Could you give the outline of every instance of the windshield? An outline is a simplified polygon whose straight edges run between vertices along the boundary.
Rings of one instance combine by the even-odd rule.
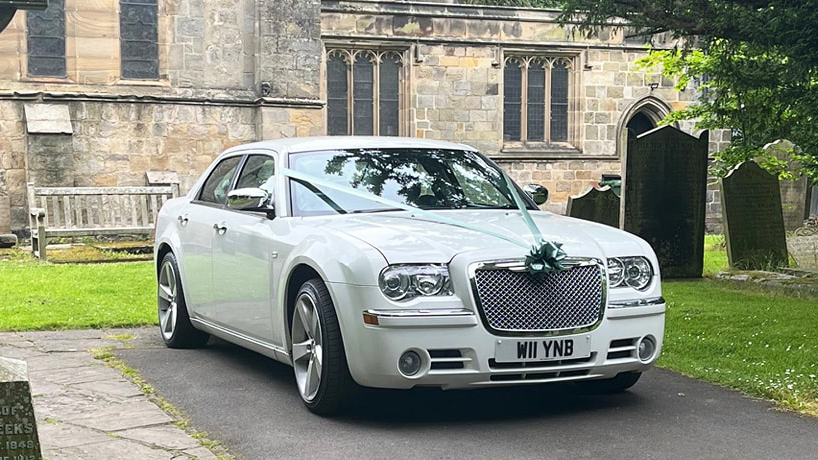
[[[516,209],[501,172],[476,152],[456,150],[420,149],[395,149],[385,148],[326,151],[295,154],[291,156],[291,169],[342,186],[373,194],[398,203],[428,210],[483,208]],[[335,213],[377,212],[392,210],[396,208],[332,189],[313,185],[305,181],[291,179],[292,212],[295,216]]]

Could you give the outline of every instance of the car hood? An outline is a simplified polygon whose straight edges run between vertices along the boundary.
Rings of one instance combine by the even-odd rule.
[[[460,222],[463,226],[444,223],[407,212],[398,212],[335,216],[320,223],[319,228],[346,233],[372,246],[381,252],[390,264],[411,263],[447,263],[459,254],[472,254],[474,260],[485,260],[503,258],[523,258],[529,251],[535,239],[525,222],[520,211],[494,210],[453,210],[439,212],[441,216]],[[545,212],[531,212],[532,217],[545,240],[561,243],[564,251],[571,257],[604,257],[643,254],[648,246],[639,238],[626,232],[604,225]],[[520,242],[521,246],[485,232],[500,234]]]

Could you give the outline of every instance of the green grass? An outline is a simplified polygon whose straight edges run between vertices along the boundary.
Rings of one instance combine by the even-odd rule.
[[[8,331],[124,327],[157,324],[155,285],[151,262],[112,263],[106,264],[55,264],[38,262],[22,257],[15,256],[0,262],[0,330]]]
[[[668,303],[664,348],[658,365],[690,376],[718,383],[753,395],[778,401],[786,407],[818,414],[818,330],[815,326],[818,315],[818,302],[814,299],[804,299],[732,288],[718,281],[705,279],[696,281],[673,281],[663,282],[664,295]]]
[[[729,266],[724,237],[721,235],[705,235],[703,276],[708,277],[714,276],[720,272],[727,271]]]

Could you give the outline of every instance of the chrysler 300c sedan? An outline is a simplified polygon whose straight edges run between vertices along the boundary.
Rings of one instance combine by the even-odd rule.
[[[656,360],[662,345],[665,311],[656,256],[645,240],[614,228],[541,211],[537,205],[547,200],[547,190],[533,184],[521,189],[492,161],[466,145],[407,138],[334,137],[293,139],[255,143],[228,149],[213,162],[186,196],[167,201],[157,219],[155,251],[160,332],[168,347],[201,347],[211,334],[293,366],[300,398],[311,411],[325,415],[340,410],[353,386],[405,389],[423,385],[451,389],[574,381],[601,391],[621,391],[631,387]]]

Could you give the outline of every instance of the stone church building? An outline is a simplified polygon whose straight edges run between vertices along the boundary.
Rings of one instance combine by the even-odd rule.
[[[646,53],[644,39],[626,37],[622,30],[608,30],[589,38],[556,23],[557,11],[477,6],[456,1],[280,0],[49,0],[46,11],[19,11],[0,35],[0,233],[27,234],[26,182],[47,186],[104,186],[145,185],[148,171],[175,172],[184,193],[216,155],[232,145],[279,137],[352,134],[426,137],[465,143],[478,148],[508,170],[518,182],[544,184],[552,194],[546,208],[564,213],[568,196],[582,193],[606,174],[620,174],[627,135],[650,130],[666,113],[695,99],[694,87],[678,93],[667,79],[639,69],[635,61]],[[723,140],[711,138],[711,150]]]

